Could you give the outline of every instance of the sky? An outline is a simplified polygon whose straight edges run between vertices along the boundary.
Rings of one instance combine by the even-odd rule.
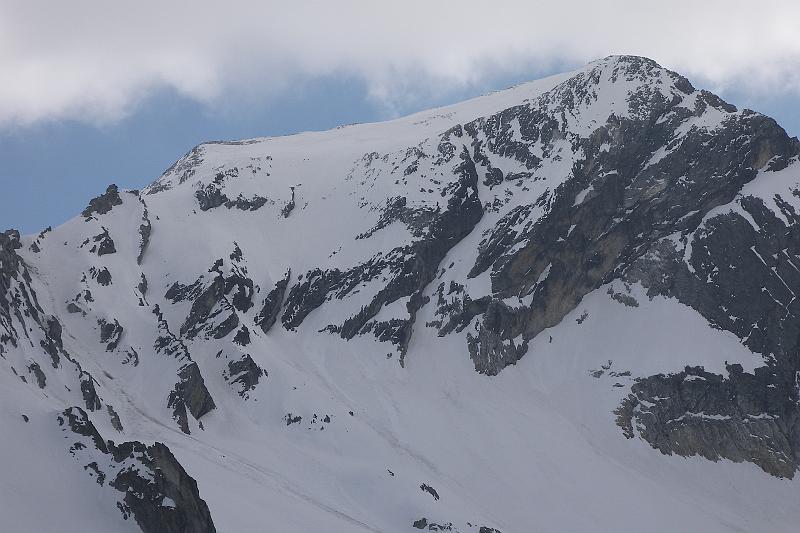
[[[70,219],[111,182],[128,189],[146,186],[192,146],[207,140],[234,139],[325,129],[348,123],[385,120],[567,70],[611,54],[642,54],[688,77],[695,86],[710,89],[740,107],[748,107],[773,116],[791,135],[800,135],[800,61],[800,3],[795,0],[722,0],[651,2],[629,0],[537,2],[533,1],[419,1],[387,2],[360,0],[318,1],[139,1],[134,4],[89,0],[58,2],[34,0],[0,0],[0,228],[15,227],[28,234]]]

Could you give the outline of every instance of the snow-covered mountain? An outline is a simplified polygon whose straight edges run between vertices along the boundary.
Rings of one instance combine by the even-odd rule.
[[[800,316],[800,144],[769,117],[737,108],[645,58],[615,55],[585,68],[398,120],[284,137],[208,143],[192,149],[144,191],[107,190],[73,220],[35,236],[0,233],[0,526],[3,531],[288,532],[405,532],[425,529],[478,533],[548,531],[797,531],[800,516]]]

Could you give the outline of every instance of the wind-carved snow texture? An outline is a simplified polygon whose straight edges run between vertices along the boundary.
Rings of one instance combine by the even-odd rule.
[[[800,456],[800,213],[800,144],[768,117],[737,108],[645,58],[608,57],[579,70],[387,123],[357,125],[287,137],[206,143],[190,151],[143,191],[122,191],[112,185],[72,221],[34,236],[0,233],[0,403],[5,447],[35,446],[42,465],[14,450],[0,466],[38,497],[29,501],[0,482],[0,502],[18,502],[0,513],[2,529],[53,529],[53,520],[34,509],[35,501],[64,501],[66,530],[225,531],[407,531],[417,529],[469,532],[631,530],[645,522],[655,530],[795,530]],[[47,481],[22,473],[18,463],[35,472],[58,467],[64,481]]]

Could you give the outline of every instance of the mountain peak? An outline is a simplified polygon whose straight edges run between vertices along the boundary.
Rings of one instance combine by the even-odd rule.
[[[64,523],[120,531],[135,521],[144,531],[175,530],[190,520],[196,530],[260,530],[268,523],[283,531],[405,531],[410,527],[457,531],[523,531],[535,523],[551,530],[641,530],[641,516],[619,511],[619,502],[647,510],[649,523],[672,531],[675,515],[705,531],[720,531],[740,522],[791,531],[800,519],[792,479],[800,466],[800,401],[796,384],[800,331],[800,171],[798,143],[767,116],[737,109],[646,58],[613,55],[571,72],[396,120],[274,138],[207,143],[194,148],[141,193],[111,187],[70,222],[36,236],[0,235],[0,417],[11,450],[33,447],[36,460],[8,452],[0,467],[37,486],[38,501],[65,502]],[[19,523],[38,519],[38,507],[10,508]]]
[[[693,86],[681,75],[662,66],[654,60],[644,56],[630,55],[610,55],[603,58],[589,62],[586,66],[578,71],[596,71],[594,70],[607,71],[610,77],[616,75],[617,80],[621,75],[630,76],[638,76],[641,81],[646,81],[661,78],[662,74],[666,74],[673,79],[675,83],[684,87],[687,94],[695,90]]]
[[[696,91],[685,78],[660,66],[651,59],[629,55],[616,55],[597,60],[578,70],[525,83],[463,102],[421,112],[405,117],[384,122],[352,125],[321,132],[309,132],[277,138],[259,138],[236,141],[213,141],[196,146],[173,165],[155,182],[145,189],[145,194],[163,191],[185,182],[198,171],[198,167],[203,161],[212,160],[212,168],[219,167],[226,154],[269,151],[269,145],[285,146],[290,150],[311,150],[339,143],[358,152],[366,153],[377,147],[382,150],[398,149],[427,136],[440,135],[453,127],[491,116],[515,106],[547,106],[551,114],[565,111],[563,130],[574,129],[585,134],[612,115],[623,116],[632,113],[651,113],[665,101],[686,100],[686,105],[694,105],[693,95]],[[735,108],[714,97],[715,107]],[[210,179],[217,173],[207,170],[203,173]],[[211,157],[216,153],[220,159]]]

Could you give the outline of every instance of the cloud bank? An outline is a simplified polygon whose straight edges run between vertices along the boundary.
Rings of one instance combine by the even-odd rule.
[[[371,97],[389,105],[417,92],[475,84],[502,73],[551,69],[553,65],[576,65],[611,54],[643,54],[715,90],[734,85],[752,91],[800,93],[800,39],[796,26],[800,18],[800,3],[795,0],[722,0],[651,2],[628,0],[539,2],[527,1],[360,1],[356,0],[300,1],[157,1],[117,2],[82,0],[63,2],[1,0],[0,17],[0,126],[16,126],[50,120],[73,119],[100,124],[124,118],[152,91],[168,89],[214,108],[224,102],[265,100],[311,77],[346,76],[363,80]]]

